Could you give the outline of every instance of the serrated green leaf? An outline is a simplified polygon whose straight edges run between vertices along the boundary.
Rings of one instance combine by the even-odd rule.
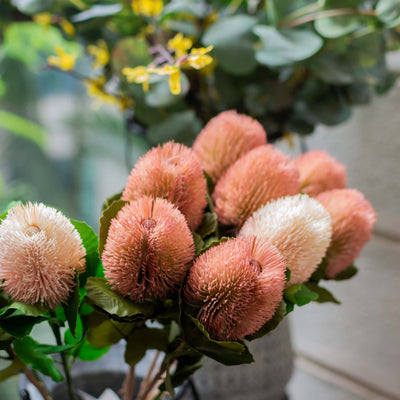
[[[141,328],[137,328],[133,330],[127,339],[127,344],[125,354],[125,361],[130,365],[134,365],[138,363],[144,356],[147,350],[154,349],[159,350],[165,352],[168,346],[168,332],[165,330],[153,328],[143,327]]]
[[[358,269],[353,265],[352,265],[340,273],[339,273],[333,278],[331,279],[338,281],[346,280],[351,278],[357,274],[358,273]]]
[[[128,202],[120,200],[115,201],[108,207],[104,210],[100,219],[99,240],[99,254],[101,255],[104,249],[106,242],[108,233],[111,223],[112,219],[116,217],[118,213]]]
[[[287,65],[291,65],[297,62],[307,59],[319,51],[323,44],[323,40],[317,34],[310,30],[302,28],[296,28],[280,30],[266,25],[258,25],[254,27],[254,32],[261,40],[261,45],[256,54],[256,58],[259,63],[271,67],[278,67]]]
[[[25,363],[32,366],[33,369],[38,371],[42,373],[47,376],[51,377],[54,381],[59,382],[63,380],[63,377],[60,371],[55,367],[54,362],[52,358],[42,353],[39,353],[37,350],[39,343],[30,337],[26,337],[22,339],[14,341],[14,349],[19,358]]]
[[[106,280],[102,278],[92,277],[88,277],[86,288],[87,290],[87,295],[91,305],[94,305],[104,311],[113,316],[118,317],[121,319],[134,320],[143,319],[151,315],[154,311],[154,304],[148,303],[141,303],[137,304],[123,297],[111,289]]]
[[[188,314],[184,313],[182,315],[182,325],[186,342],[197,351],[225,365],[236,365],[250,363],[254,361],[253,357],[243,342],[237,342],[219,341],[212,339],[201,323],[195,318]]]
[[[338,304],[341,304],[333,295],[331,292],[324,288],[314,283],[308,282],[307,282],[303,284],[313,292],[318,294],[318,298],[315,301],[319,303],[323,303],[330,302]]]

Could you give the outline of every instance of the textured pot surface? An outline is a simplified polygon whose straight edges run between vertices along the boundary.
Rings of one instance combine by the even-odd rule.
[[[249,348],[255,359],[255,363],[244,365],[227,367],[209,359],[205,361],[204,366],[194,374],[195,383],[202,400],[285,400],[285,388],[291,376],[293,368],[293,351],[291,346],[288,322],[286,318],[278,327],[278,328],[262,338],[249,343]]]

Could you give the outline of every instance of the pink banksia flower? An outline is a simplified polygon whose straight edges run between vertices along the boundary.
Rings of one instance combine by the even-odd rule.
[[[109,281],[113,289],[137,302],[141,302],[146,299],[163,297],[169,290],[175,290],[181,283],[194,256],[194,244],[192,235],[182,213],[172,204],[165,199],[157,198],[144,197],[125,205],[111,222],[105,247],[101,257],[105,271],[105,276]]]
[[[327,264],[326,275],[327,278],[332,278],[351,265],[355,258],[357,258],[364,245],[369,241],[372,236],[372,230],[376,221],[376,214],[369,201],[365,199],[362,193],[354,189],[338,189],[325,192],[320,194],[315,198],[327,209],[331,216],[332,220],[332,240],[326,255]]]
[[[17,205],[9,211],[7,216],[0,225],[0,276],[1,286],[6,294],[10,295],[13,300],[31,304],[39,303],[48,306],[53,309],[68,299],[71,292],[75,286],[75,274],[85,272],[85,257],[86,253],[80,236],[68,218],[55,209],[41,204],[29,203],[25,205]]]
[[[197,137],[193,145],[193,150],[199,158],[203,169],[210,175],[214,182],[218,180],[228,168],[243,155],[255,147],[266,144],[266,133],[261,124],[249,116],[240,114],[233,110],[229,110],[221,113],[210,120]]]
[[[300,188],[301,192],[306,193],[313,197],[314,197],[320,193],[328,190],[345,188],[347,179],[345,166],[337,161],[326,152],[318,150],[313,150],[303,154],[294,159],[295,162],[299,169],[300,175]]]
[[[228,225],[241,226],[251,214],[269,201],[275,199],[288,195],[293,195],[299,193],[299,174],[297,166],[285,155],[271,145],[264,145],[256,148],[247,153],[231,166],[219,181],[216,186],[213,194],[213,198],[216,207],[215,210],[221,223]]]
[[[288,196],[268,203],[257,211],[246,221],[239,234],[242,236],[255,235],[271,242],[277,248],[284,258],[286,265],[291,271],[290,281],[288,285],[300,283],[307,281],[323,258],[330,243],[332,231],[330,214],[317,200],[303,194],[294,196]]]
[[[200,224],[204,214],[204,209],[207,204],[207,184],[198,159],[190,148],[178,143],[168,142],[161,146],[154,148],[141,157],[131,172],[126,186],[122,195],[122,200],[135,200],[143,196],[159,197],[166,199],[175,205],[183,214],[186,218],[189,226],[194,231]]]
[[[201,255],[196,261],[190,270],[184,292],[186,302],[200,308],[197,317],[211,335],[220,340],[239,340],[258,331],[273,315],[281,299],[285,281],[285,265],[281,255],[273,245],[262,239],[254,237],[233,239],[212,248]]]

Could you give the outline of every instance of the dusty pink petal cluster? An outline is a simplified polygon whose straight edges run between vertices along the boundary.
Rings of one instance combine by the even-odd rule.
[[[299,169],[300,175],[300,191],[314,197],[320,193],[329,190],[346,188],[347,180],[346,170],[345,166],[329,155],[326,151],[314,150],[303,154],[294,159],[295,162]]]
[[[194,257],[194,244],[192,235],[184,216],[178,209],[167,200],[159,198],[142,197],[125,205],[111,222],[105,247],[101,257],[105,271],[105,276],[109,281],[113,289],[137,302],[141,302],[146,299],[163,297],[169,290],[175,290],[181,283]]]
[[[254,333],[262,327],[273,315],[282,297],[285,281],[285,266],[282,257],[275,247],[265,240],[253,236],[233,239],[219,245],[202,254],[196,261],[190,270],[184,292],[184,296],[187,302],[200,308],[197,317],[211,335],[220,340],[237,340]]]
[[[240,227],[247,219],[254,212],[269,201],[275,199],[288,195],[293,195],[299,193],[299,172],[297,166],[288,157],[271,145],[263,145],[252,150],[247,153],[231,166],[218,182],[213,193],[213,198],[216,207],[215,210],[221,223]]]
[[[330,214],[318,201],[304,194],[294,196],[288,196],[268,203],[253,214],[246,222],[240,232],[240,236],[255,235],[271,242],[277,248],[284,258],[286,265],[291,271],[290,285],[307,281],[315,270],[325,255],[330,242],[332,233]]]
[[[237,161],[240,157],[255,147],[266,144],[266,133],[261,124],[249,116],[240,114],[233,110],[220,113],[210,120],[197,137],[193,145],[193,150],[199,158],[203,169],[210,175],[215,183],[220,178],[230,165]]]
[[[328,263],[326,273],[327,278],[332,278],[351,265],[355,258],[357,258],[364,245],[369,241],[372,235],[372,230],[376,221],[376,214],[369,201],[365,199],[362,193],[354,189],[339,189],[323,192],[315,198],[327,209],[331,216],[333,233],[332,240],[327,252],[326,258]]]
[[[131,172],[126,186],[122,195],[122,200],[135,200],[143,196],[157,197],[166,199],[178,207],[185,217],[190,228],[194,231],[200,224],[204,214],[204,209],[207,204],[206,196],[207,190],[207,184],[198,159],[191,149],[181,144],[170,142],[152,149],[141,157]]]
[[[68,218],[53,208],[40,204],[27,203],[29,204],[16,206],[9,211],[7,216],[0,225],[0,276],[1,286],[6,294],[10,295],[13,300],[25,303],[47,305],[52,309],[66,301],[75,285],[75,272],[82,273],[85,269],[85,257],[86,253],[80,236]]]

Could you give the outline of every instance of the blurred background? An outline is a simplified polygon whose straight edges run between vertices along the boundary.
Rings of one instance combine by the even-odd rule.
[[[356,263],[360,271],[356,278],[345,282],[328,282],[328,286],[343,305],[313,304],[298,310],[290,316],[291,335],[295,353],[295,371],[287,389],[291,400],[322,399],[327,400],[400,399],[400,309],[397,303],[400,284],[400,168],[399,164],[400,144],[400,85],[392,80],[384,97],[369,92],[367,101],[360,100],[364,87],[352,88],[353,95],[359,94],[359,100],[347,115],[323,126],[319,118],[314,118],[315,131],[305,137],[272,128],[277,147],[294,156],[306,149],[325,149],[334,157],[347,166],[349,185],[362,191],[378,212],[378,220],[373,238]],[[76,68],[83,74],[90,73],[91,57],[84,53],[81,44],[66,40],[57,29],[45,31],[31,26],[26,29],[9,29],[7,35],[3,35],[0,50],[0,210],[11,200],[43,202],[63,210],[70,217],[85,221],[96,229],[102,204],[105,198],[121,190],[125,184],[129,171],[139,157],[158,141],[130,128],[126,114],[115,105],[95,103],[87,94],[85,86],[71,74],[45,68],[47,56],[53,53],[59,43],[80,54]],[[383,54],[392,77],[400,74],[400,54],[397,50]],[[0,383],[0,399],[9,399],[7,392],[16,382]],[[189,143],[202,127],[199,121],[185,139]]]

